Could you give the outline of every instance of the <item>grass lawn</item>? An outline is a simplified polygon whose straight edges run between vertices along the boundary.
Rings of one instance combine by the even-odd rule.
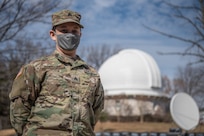
[[[95,132],[101,132],[105,131],[118,132],[124,131],[135,132],[169,132],[169,128],[178,128],[178,126],[174,123],[164,123],[146,122],[142,123],[138,122],[125,123],[109,122],[102,122],[104,123],[98,122],[95,128]],[[189,132],[204,132],[204,125],[199,125],[192,131]]]
[[[102,122],[104,123],[98,122],[96,126],[95,127],[95,132],[105,132],[103,131],[112,132],[123,132],[121,131],[130,132],[169,132],[169,128],[177,128],[177,125],[174,123],[160,123],[146,122],[142,123],[138,122],[125,123],[109,122]],[[12,129],[8,129],[6,130],[0,130],[0,136],[13,136],[15,135],[15,131]],[[192,131],[188,131],[191,132],[203,132],[204,134],[204,125],[199,125]]]

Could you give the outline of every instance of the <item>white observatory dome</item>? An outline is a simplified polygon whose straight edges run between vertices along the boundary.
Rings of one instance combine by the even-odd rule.
[[[158,91],[161,87],[161,78],[160,71],[155,61],[151,56],[144,52],[140,50],[134,49],[125,49],[114,55],[105,61],[100,68],[99,71],[101,78],[101,79],[106,95],[118,95],[122,94],[129,95],[141,95],[156,96],[160,96],[163,94],[162,93]]]

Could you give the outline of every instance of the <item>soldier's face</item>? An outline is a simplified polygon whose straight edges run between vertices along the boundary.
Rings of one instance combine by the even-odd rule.
[[[81,35],[81,29],[78,24],[70,22],[68,23],[66,23],[56,26],[56,32],[57,34],[70,33],[77,35]]]
[[[51,30],[50,33],[51,38],[55,41],[57,40],[56,35],[57,34],[70,33],[81,36],[81,29],[79,25],[75,23],[71,22],[69,22],[67,23],[61,24],[55,27],[55,30]]]
[[[70,23],[66,23],[56,26],[54,30],[50,30],[50,36],[52,40],[56,41],[56,49],[62,52],[67,55],[72,56],[74,57],[76,53],[76,49],[72,50],[66,50],[62,48],[59,46],[58,45],[57,35],[68,33],[72,33],[70,34],[81,36],[81,28],[78,24],[69,22]]]

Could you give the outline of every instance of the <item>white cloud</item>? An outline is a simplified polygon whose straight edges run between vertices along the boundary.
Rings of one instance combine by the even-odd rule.
[[[99,7],[104,8],[113,6],[115,4],[116,0],[94,0],[95,5],[93,6],[96,6],[98,8]]]
[[[161,70],[165,72],[164,74],[173,76],[172,75],[177,68],[180,64],[180,57],[176,56],[161,56],[157,54],[157,51],[180,51],[185,47],[179,45],[184,45],[184,43],[165,37],[146,29],[142,25],[144,24],[150,27],[172,34],[176,34],[188,36],[188,33],[184,33],[185,29],[183,22],[169,17],[172,15],[172,10],[169,8],[159,0],[119,0],[79,0],[74,2],[73,8],[82,14],[82,21],[85,27],[83,31],[82,41],[81,44],[88,45],[98,45],[102,44],[117,45],[123,46],[125,48],[136,48],[141,49],[145,51],[154,57],[161,68]],[[180,0],[179,2],[176,0],[171,0],[171,2],[178,4],[189,4],[184,0]],[[183,66],[188,61],[182,61]]]

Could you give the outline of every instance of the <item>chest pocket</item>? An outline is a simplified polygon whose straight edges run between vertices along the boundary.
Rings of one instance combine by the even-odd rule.
[[[95,77],[91,75],[86,73],[86,71],[82,70],[78,70],[78,72],[77,70],[72,78],[72,82],[73,80],[75,90],[72,92],[78,96],[79,100],[80,101],[84,103],[88,103],[92,105],[94,100],[94,98],[96,87],[96,81]]]

